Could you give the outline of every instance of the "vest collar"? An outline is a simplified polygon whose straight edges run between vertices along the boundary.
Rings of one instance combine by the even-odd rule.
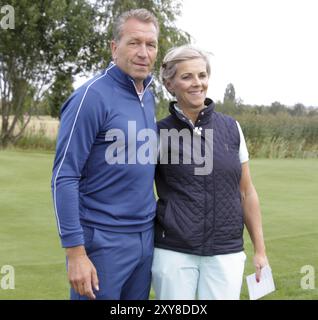
[[[212,99],[208,98],[206,98],[204,102],[205,108],[201,110],[198,116],[196,123],[199,123],[199,125],[203,125],[208,123],[210,121],[212,113],[214,112],[215,106],[215,105]],[[175,109],[175,105],[177,104],[177,101],[171,101],[169,104],[169,110],[172,115],[176,117],[180,120],[187,123],[192,127],[191,123],[190,123],[189,119]]]

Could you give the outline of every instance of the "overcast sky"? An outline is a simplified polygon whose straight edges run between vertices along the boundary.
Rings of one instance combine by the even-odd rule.
[[[274,100],[290,106],[300,102],[308,106],[318,106],[318,0],[183,0],[182,17],[177,21],[177,26],[191,34],[194,39],[194,43],[200,48],[213,53],[211,58],[212,72],[209,88],[209,96],[215,100],[223,100],[224,93],[227,83],[233,83],[236,91],[236,96],[241,98],[244,103],[270,105]]]

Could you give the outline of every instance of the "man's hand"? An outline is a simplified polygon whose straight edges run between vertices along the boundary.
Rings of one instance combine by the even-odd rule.
[[[85,295],[90,299],[97,299],[93,292],[93,288],[98,291],[99,290],[98,283],[98,279],[96,270],[94,266],[86,254],[85,248],[82,245],[77,247],[67,248],[66,251],[68,259],[68,278],[71,285],[75,291],[81,295]]]

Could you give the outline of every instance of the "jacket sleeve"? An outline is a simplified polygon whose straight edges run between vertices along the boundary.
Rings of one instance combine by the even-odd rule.
[[[81,178],[81,174],[95,139],[106,117],[106,113],[102,99],[98,93],[88,87],[75,92],[65,103],[62,108],[60,125],[56,149],[56,154],[53,167],[53,172],[51,184],[54,206],[58,229],[61,241],[63,247],[72,247],[84,244],[83,231],[80,223],[79,206],[79,182]]]

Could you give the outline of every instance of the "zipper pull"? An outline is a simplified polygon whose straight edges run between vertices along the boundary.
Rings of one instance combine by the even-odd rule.
[[[163,231],[162,234],[162,238],[165,238],[165,231]]]

